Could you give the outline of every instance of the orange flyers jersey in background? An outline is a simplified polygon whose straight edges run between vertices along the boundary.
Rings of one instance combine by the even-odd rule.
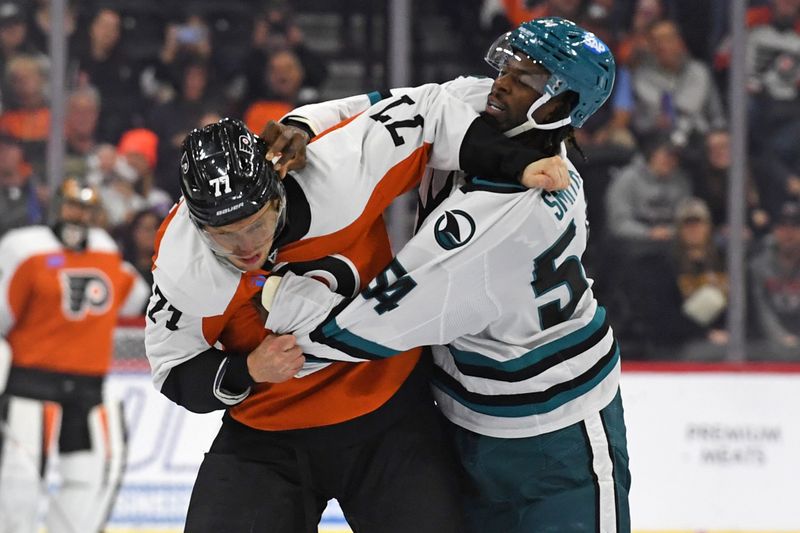
[[[140,313],[149,293],[149,289],[133,267],[123,261],[115,243],[104,230],[90,229],[86,250],[74,251],[65,248],[48,226],[32,226],[10,231],[0,241],[0,335],[6,338],[12,349],[12,365],[48,371],[97,376],[107,373],[111,360],[113,331],[119,314],[135,315]]]

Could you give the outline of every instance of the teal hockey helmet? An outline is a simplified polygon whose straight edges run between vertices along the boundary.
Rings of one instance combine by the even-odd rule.
[[[595,35],[568,20],[557,17],[546,17],[525,22],[516,29],[501,36],[492,44],[485,57],[486,61],[500,72],[511,58],[520,59],[520,53],[546,68],[551,74],[540,93],[544,94],[528,110],[528,122],[516,128],[506,135],[515,135],[529,129],[554,129],[570,123],[576,128],[582,126],[590,116],[596,112],[608,98],[613,88],[616,67],[612,53],[606,44]],[[550,124],[537,124],[533,117],[535,110],[554,97],[569,90],[578,94],[578,100],[567,118]]]

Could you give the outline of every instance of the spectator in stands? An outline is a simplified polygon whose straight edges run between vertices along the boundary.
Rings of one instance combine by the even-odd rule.
[[[748,88],[751,94],[750,149],[754,157],[754,167],[766,182],[763,190],[764,204],[773,216],[777,216],[787,196],[800,201],[800,154],[797,149],[796,140],[800,135],[800,0],[774,0],[763,18],[749,32],[747,47]]]
[[[156,63],[147,67],[143,75],[145,95],[158,104],[162,104],[172,101],[180,94],[188,65],[203,64],[206,72],[206,79],[212,70],[212,45],[210,29],[204,19],[198,15],[190,15],[180,24],[171,23],[166,26],[163,46],[160,51]]]
[[[107,214],[109,226],[116,231],[130,223],[135,213],[141,210],[149,209],[164,217],[174,202],[167,193],[155,186],[153,170],[157,161],[158,139],[152,131],[140,128],[125,132],[122,136],[118,147],[104,145],[98,149],[89,178],[92,182],[101,184],[100,191]]]
[[[31,166],[25,163],[22,149],[17,140],[7,136],[0,136],[0,237],[11,229],[43,222],[46,215],[41,196],[41,192],[37,185],[37,178],[33,176]]]
[[[0,116],[0,133],[12,136],[21,142],[25,153],[26,160],[33,165],[37,174],[43,175],[46,143],[49,136],[50,112],[46,96],[47,70],[46,64],[41,58],[34,56],[18,55],[10,60],[6,68],[6,79],[8,87],[4,94],[6,101],[3,112]]]
[[[36,49],[43,53],[48,53],[49,47],[49,39],[51,24],[50,10],[51,4],[51,0],[35,0],[33,11],[33,24],[29,27],[30,37]],[[74,43],[75,32],[77,27],[78,9],[79,3],[75,0],[66,0],[65,14],[63,25],[64,30],[67,40],[67,50],[71,51],[75,50]]]
[[[723,241],[727,240],[728,234],[727,228],[728,220],[728,180],[731,164],[730,135],[727,130],[712,130],[705,137],[705,148],[702,159],[691,164],[694,194],[705,201],[710,210],[712,223],[719,236]],[[749,171],[746,176],[745,202],[747,207],[747,226],[751,234],[759,236],[766,232],[770,221],[770,217],[766,210],[762,208],[760,198],[759,191]]]
[[[650,27],[656,22],[664,19],[665,11],[662,0],[637,0],[630,27],[620,42],[616,56],[619,62],[631,68],[648,60],[652,57],[649,34]]]
[[[151,209],[143,209],[136,212],[132,217],[129,224],[122,227],[119,237],[123,258],[133,265],[150,287],[153,283],[152,266],[152,259],[154,255],[154,246],[156,234],[163,218],[159,213]],[[142,315],[146,307],[146,303],[142,310]]]
[[[654,61],[641,64],[632,69],[631,91],[636,106],[631,118],[634,132],[640,139],[650,135],[665,133],[671,135],[673,143],[677,146],[690,149],[701,145],[702,135],[712,129],[724,127],[726,121],[720,97],[708,67],[704,64],[690,57],[676,24],[668,19],[654,23],[650,28],[649,35]]]
[[[750,269],[752,280],[753,306],[765,343],[761,349],[752,350],[754,355],[787,360],[800,360],[800,204],[796,202],[784,203],[772,232],[765,241],[763,249],[751,262]]]
[[[195,127],[201,116],[210,110],[219,110],[223,105],[219,103],[218,94],[211,85],[210,63],[198,56],[190,56],[183,59],[181,74],[176,86],[177,91],[171,100],[155,107],[151,111],[147,121],[149,129],[156,133],[159,139],[158,160],[160,164],[156,171],[156,185],[169,193],[175,201],[180,195],[174,162],[178,160],[181,141],[188,132]]]
[[[269,58],[278,51],[291,50],[299,61],[304,75],[302,100],[309,102],[317,99],[319,89],[327,78],[328,70],[324,61],[306,46],[302,31],[295,21],[292,12],[287,4],[277,4],[273,2],[267,2],[262,12],[254,21],[252,37],[252,46],[245,63],[245,72],[247,88],[244,100],[246,104],[262,98],[269,93],[269,87],[265,75],[265,66],[270,62]]]
[[[64,131],[66,148],[64,167],[64,175],[85,176],[89,170],[89,158],[93,153],[97,145],[96,134],[101,103],[99,92],[93,87],[87,86],[73,91],[67,96],[65,116],[65,127]]]
[[[657,136],[643,145],[643,157],[638,156],[614,177],[608,189],[606,199],[607,228],[610,235],[617,243],[618,251],[632,257],[645,252],[664,251],[675,235],[674,223],[676,207],[680,201],[691,195],[691,187],[689,179],[680,165],[678,152],[667,136]]]
[[[113,229],[125,223],[130,219],[132,206],[135,208],[140,207],[143,203],[134,190],[134,184],[137,178],[136,172],[117,151],[117,147],[110,144],[100,144],[89,159],[89,170],[86,177],[86,182],[98,189],[103,203],[105,218],[104,226]]]
[[[142,104],[138,86],[139,68],[124,52],[120,44],[121,26],[120,14],[112,8],[103,7],[94,14],[86,38],[80,43],[77,55],[79,80],[79,86],[92,85],[98,89],[103,101],[97,133],[98,141],[116,143],[121,133],[132,126],[133,116],[141,113]]]
[[[165,216],[174,203],[173,199],[164,191],[156,186],[154,174],[157,162],[159,140],[155,133],[146,129],[140,128],[127,131],[122,135],[118,148],[118,153],[129,167],[133,169],[135,174],[135,180],[130,183],[132,195],[127,206],[128,212],[125,218],[129,219],[137,211],[144,208],[151,209],[163,216]]]
[[[646,254],[638,258],[632,268],[627,269],[625,279],[633,320],[637,322],[632,329],[640,335],[645,359],[721,360],[725,355],[728,337],[725,327],[725,312],[728,300],[728,280],[723,256],[714,242],[711,215],[707,205],[699,197],[685,198],[678,206],[675,219],[676,231],[675,238],[666,259],[660,254]]]
[[[37,51],[28,38],[28,29],[26,21],[26,14],[21,4],[16,1],[3,1],[0,5],[0,72],[4,72],[7,62],[13,57],[20,54],[34,55]]]
[[[244,114],[244,121],[251,131],[262,131],[269,120],[278,120],[294,108],[298,106],[309,102],[301,100],[301,94],[305,73],[298,57],[291,50],[287,49],[276,52],[270,56],[265,73],[267,93],[261,98],[251,103]]]

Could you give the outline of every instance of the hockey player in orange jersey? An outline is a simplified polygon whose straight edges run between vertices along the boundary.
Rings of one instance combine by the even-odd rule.
[[[0,516],[2,533],[37,533],[37,509],[47,490],[43,480],[49,452],[57,446],[61,486],[48,504],[47,525],[48,533],[86,533],[99,531],[107,519],[121,477],[125,444],[121,405],[104,404],[103,383],[111,361],[113,332],[119,314],[137,315],[149,295],[149,288],[131,265],[124,263],[114,242],[105,231],[91,226],[100,204],[97,191],[70,177],[65,180],[55,207],[56,221],[52,226],[31,226],[9,231],[0,242]]]

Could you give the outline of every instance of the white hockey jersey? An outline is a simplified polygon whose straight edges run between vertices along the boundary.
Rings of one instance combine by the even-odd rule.
[[[430,214],[418,232],[384,271],[352,302],[334,294],[314,280],[286,275],[276,292],[266,327],[277,332],[294,332],[304,352],[322,359],[357,361],[383,359],[414,346],[432,345],[436,369],[433,391],[442,410],[451,421],[476,433],[505,438],[534,436],[566,427],[605,407],[617,393],[620,367],[618,348],[603,308],[598,306],[581,263],[587,237],[586,208],[582,179],[570,164],[571,186],[556,194],[510,186],[498,186],[473,177]]]

